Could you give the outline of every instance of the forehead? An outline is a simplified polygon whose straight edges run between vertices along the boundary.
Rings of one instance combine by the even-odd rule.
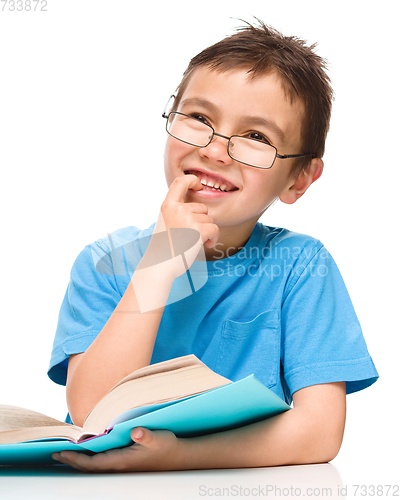
[[[234,123],[245,118],[264,120],[274,124],[282,131],[284,137],[280,138],[283,145],[290,145],[298,146],[301,142],[301,129],[304,113],[304,105],[299,99],[291,100],[287,97],[280,78],[277,73],[273,72],[252,78],[246,69],[232,69],[225,71],[211,70],[205,67],[200,67],[195,70],[191,76],[177,108],[185,111],[185,107],[189,104],[201,103],[216,113],[221,120],[229,120]]]

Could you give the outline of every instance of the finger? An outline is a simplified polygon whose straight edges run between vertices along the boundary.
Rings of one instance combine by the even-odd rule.
[[[208,214],[208,210],[207,206],[201,203],[186,203],[186,207],[193,213],[206,214]]]
[[[123,449],[115,449],[89,456],[84,453],[82,453],[71,451],[64,451],[60,453],[53,454],[52,457],[64,464],[85,472],[112,471],[122,471],[126,469],[128,456],[129,455],[132,462],[132,457],[133,447],[128,447]]]
[[[208,223],[212,223],[213,225],[213,220],[209,215],[201,213],[202,214],[194,214],[193,216],[193,220],[199,223],[204,223],[202,224]]]
[[[68,465],[78,470],[84,471],[84,472],[88,471],[88,469],[83,467],[75,462],[74,460],[74,456],[67,452],[62,452],[62,454],[60,453],[54,453],[52,456],[53,459],[57,461],[66,465]],[[74,453],[76,452],[72,452],[70,453]]]
[[[170,187],[166,197],[166,200],[181,202],[184,202],[185,195],[189,189],[200,190],[204,189],[198,177],[192,174],[188,174],[186,175],[175,178]]]
[[[210,223],[212,224],[208,224],[208,226],[206,234],[208,235],[208,239],[204,242],[204,245],[208,248],[212,248],[218,241],[220,235],[219,228],[216,224]]]
[[[208,209],[205,204],[199,203],[185,203],[185,213],[202,214],[208,214]],[[154,233],[166,231],[166,224],[163,215],[163,209],[164,203],[162,209],[159,214],[158,219],[155,226]]]

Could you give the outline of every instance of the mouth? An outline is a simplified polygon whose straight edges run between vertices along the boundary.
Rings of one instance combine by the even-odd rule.
[[[198,170],[188,170],[184,172],[187,175],[192,174],[198,177],[200,181],[203,186],[203,190],[207,190],[225,192],[231,192],[239,189],[234,185],[225,179],[213,175],[207,174]]]

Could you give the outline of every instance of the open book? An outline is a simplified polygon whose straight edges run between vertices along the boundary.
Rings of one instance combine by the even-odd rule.
[[[167,429],[182,437],[200,435],[236,427],[260,420],[291,408],[252,375],[240,381],[234,383],[212,371],[193,354],[148,366],[131,373],[110,390],[97,404],[87,416],[82,428],[62,422],[33,411],[13,406],[0,405],[0,464],[51,461],[51,453],[68,449],[96,452],[132,444],[129,433],[136,425],[154,429]]]
[[[77,443],[88,438],[102,434],[113,425],[113,420],[129,410],[142,407],[158,405],[198,394],[228,384],[229,380],[217,374],[211,370],[193,355],[189,355],[148,366],[131,373],[110,390],[98,403],[87,416],[84,422],[83,428],[65,423],[33,411],[13,406],[0,405],[0,444],[7,444],[49,438],[65,438]]]

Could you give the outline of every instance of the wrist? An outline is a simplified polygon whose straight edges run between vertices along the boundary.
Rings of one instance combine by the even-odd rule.
[[[182,270],[185,272],[185,267],[179,255],[178,257],[146,267],[138,267],[135,271],[131,279],[138,305],[141,312],[149,312],[165,306],[173,283],[178,272]]]
[[[176,442],[175,451],[170,458],[172,458],[171,465],[171,470],[190,470],[196,468],[192,462],[191,445],[191,438],[176,438]]]

